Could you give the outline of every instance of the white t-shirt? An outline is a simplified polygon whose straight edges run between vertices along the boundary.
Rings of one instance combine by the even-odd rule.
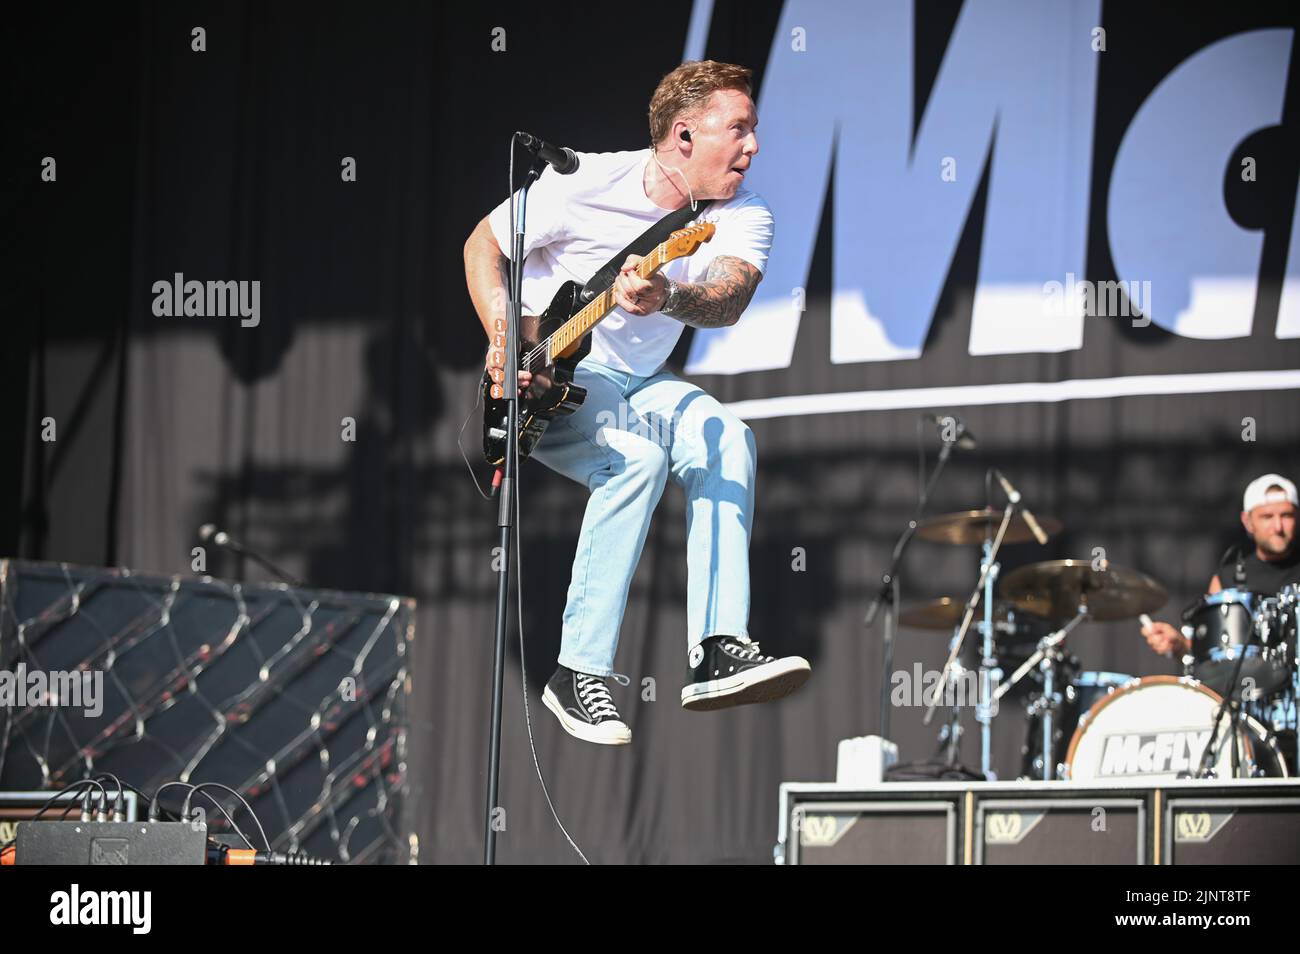
[[[579,153],[580,169],[564,177],[547,168],[530,190],[526,209],[522,297],[524,314],[541,314],[566,279],[585,284],[606,262],[670,210],[658,207],[645,195],[643,177],[652,152],[648,149],[609,153]],[[715,235],[692,255],[672,261],[661,270],[677,282],[703,282],[710,262],[719,255],[737,256],[764,271],[774,232],[773,215],[763,199],[742,186],[730,200],[712,202],[695,221],[716,223]],[[657,372],[671,353],[685,326],[679,320],[657,313],[638,317],[617,307],[591,331],[592,359],[640,377]],[[489,213],[489,226],[507,259],[513,251],[508,199]]]

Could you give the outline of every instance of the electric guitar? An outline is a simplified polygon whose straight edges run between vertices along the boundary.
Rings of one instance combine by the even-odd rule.
[[[542,316],[522,316],[519,369],[533,374],[527,393],[520,395],[518,449],[520,460],[529,456],[552,419],[574,413],[585,400],[587,390],[573,382],[576,365],[590,352],[589,332],[617,306],[612,285],[584,305],[581,298],[582,286],[572,281],[565,281]],[[482,382],[484,403],[483,444],[486,461],[496,466],[504,462],[508,427],[508,403],[505,399],[505,341],[503,333],[494,336]],[[672,260],[694,254],[701,244],[714,237],[715,224],[705,223],[677,230],[639,262],[634,271],[646,280]],[[496,327],[503,329],[503,320]]]

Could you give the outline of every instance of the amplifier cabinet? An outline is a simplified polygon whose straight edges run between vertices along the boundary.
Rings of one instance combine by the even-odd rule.
[[[788,862],[792,864],[955,864],[958,852],[958,809],[954,800],[868,800],[833,802],[813,802],[796,805],[790,817],[791,838]]]
[[[1120,865],[1144,864],[1149,817],[1145,797],[1076,797],[1068,788],[1057,797],[1043,797],[974,799],[974,863],[989,865],[1022,864],[1045,865],[1099,864]]]
[[[1285,797],[1214,797],[1167,793],[1163,814],[1162,863],[1176,865],[1219,864],[1300,864],[1300,795]]]
[[[888,782],[871,785],[789,782],[780,785],[778,835],[773,857],[777,864],[1090,864],[1300,864],[1300,778],[1159,781],[1143,785],[1134,780],[1076,783],[1060,781],[962,782]]]

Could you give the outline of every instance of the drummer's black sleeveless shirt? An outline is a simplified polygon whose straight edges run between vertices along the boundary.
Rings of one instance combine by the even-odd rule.
[[[1293,548],[1292,552],[1279,561],[1261,561],[1253,548],[1242,562],[1246,578],[1244,587],[1235,582],[1236,559],[1230,559],[1218,568],[1217,575],[1223,588],[1242,588],[1269,596],[1274,595],[1286,585],[1293,583],[1300,584],[1300,548]]]

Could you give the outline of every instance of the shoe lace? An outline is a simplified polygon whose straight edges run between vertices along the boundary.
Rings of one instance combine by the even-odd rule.
[[[593,718],[605,717],[618,718],[618,714],[607,686],[602,678],[583,674],[579,674],[577,682],[578,695],[584,706]]]
[[[770,660],[774,657],[764,656],[760,653],[760,644],[745,637],[731,637],[727,640],[729,647],[734,654],[748,661],[763,660]]]

